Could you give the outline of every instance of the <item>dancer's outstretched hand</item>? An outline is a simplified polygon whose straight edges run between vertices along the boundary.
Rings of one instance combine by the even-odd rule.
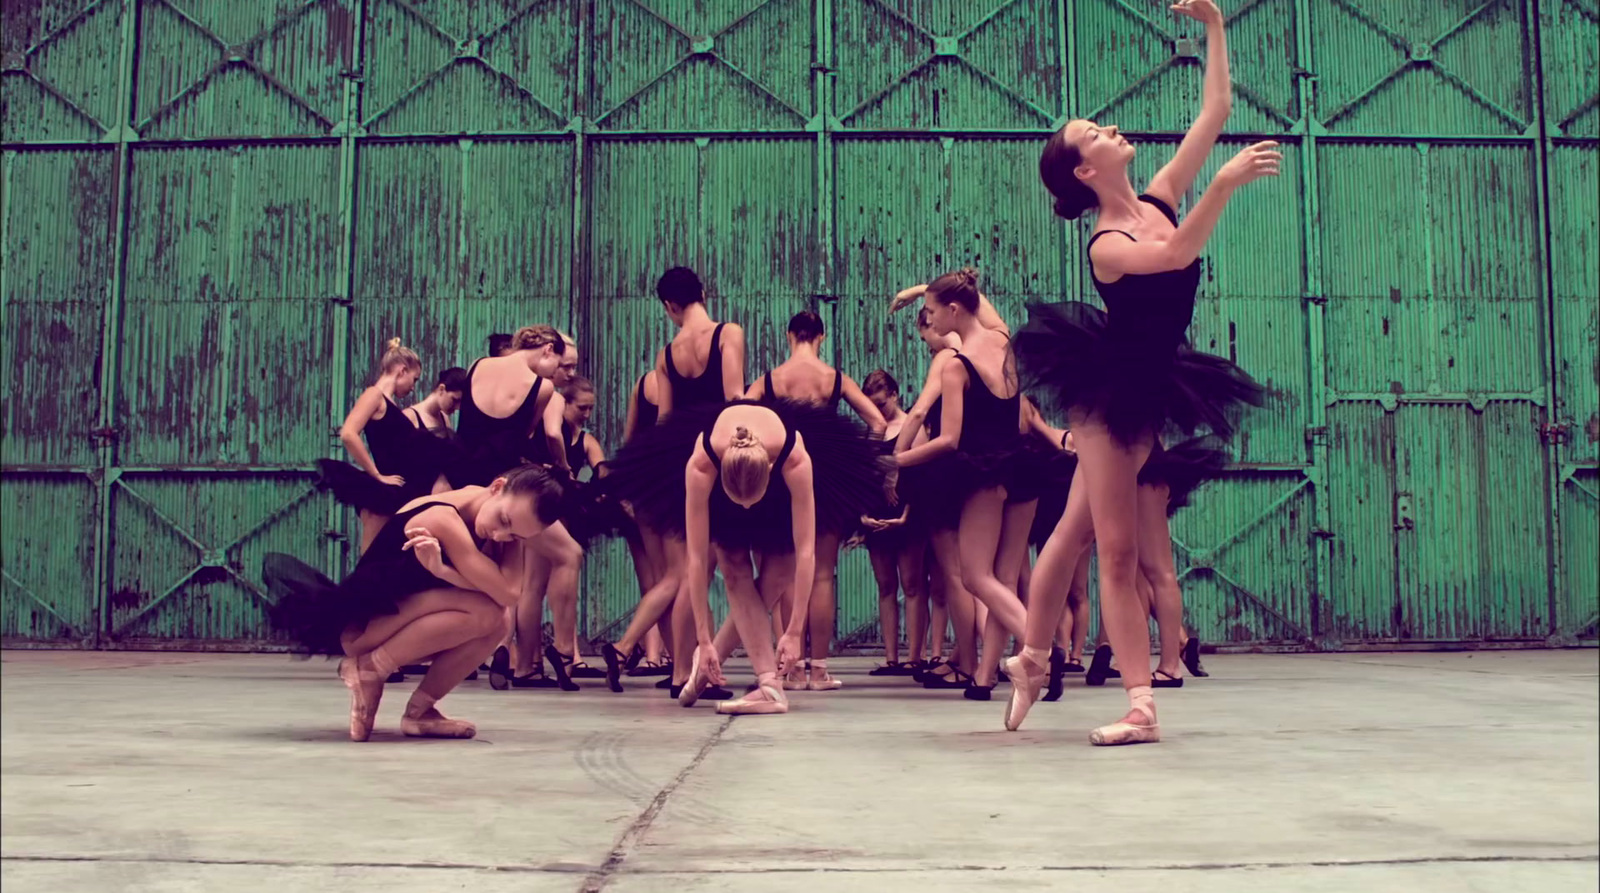
[[[436,575],[445,567],[439,542],[425,526],[406,527],[407,542],[402,546],[402,551],[412,551],[424,569]]]
[[[1192,18],[1205,24],[1223,24],[1224,17],[1216,3],[1211,0],[1180,0],[1169,8],[1177,14]]]
[[[919,284],[903,290],[895,295],[890,304],[889,313],[892,314],[910,305],[923,296],[927,289],[927,284]]]
[[[1216,176],[1218,180],[1236,186],[1241,186],[1261,178],[1278,175],[1283,153],[1277,151],[1278,143],[1270,140],[1257,143],[1243,150],[1220,169]]]
[[[714,646],[704,645],[698,649],[700,660],[700,672],[712,685],[723,686],[727,683],[721,667],[717,650]]]
[[[780,677],[787,675],[791,667],[796,666],[801,658],[801,647],[800,636],[794,633],[786,632],[777,642],[777,671]]]

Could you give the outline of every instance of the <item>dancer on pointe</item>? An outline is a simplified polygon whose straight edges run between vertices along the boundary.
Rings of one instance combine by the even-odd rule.
[[[815,562],[816,533],[853,528],[862,513],[883,497],[885,470],[867,432],[828,408],[779,398],[764,404],[740,399],[726,406],[680,410],[653,431],[643,433],[617,455],[610,482],[615,492],[669,532],[682,532],[686,543],[687,588],[694,615],[697,643],[678,702],[691,707],[710,684],[723,684],[721,662],[714,644],[708,595],[711,554],[724,577],[730,610],[757,676],[757,688],[744,697],[719,703],[718,712],[732,714],[787,713],[788,701],[776,675],[799,659]],[[774,655],[769,614],[754,584],[752,553],[782,554],[794,552],[792,586],[797,606]],[[672,473],[681,462],[683,474]]]
[[[1114,650],[1126,655],[1136,653],[1147,631],[1136,593],[1139,556],[1138,476],[1158,432],[1170,425],[1189,434],[1202,427],[1227,437],[1239,404],[1260,401],[1260,387],[1230,361],[1194,351],[1185,340],[1201,275],[1199,254],[1234,190],[1261,177],[1277,175],[1281,156],[1270,141],[1250,146],[1225,165],[1181,225],[1174,208],[1204,162],[1227,117],[1231,101],[1222,15],[1212,0],[1192,0],[1172,8],[1206,24],[1208,51],[1204,106],[1173,157],[1140,195],[1133,190],[1127,170],[1136,150],[1115,126],[1073,119],[1047,141],[1039,168],[1058,215],[1071,220],[1094,208],[1098,214],[1088,253],[1093,281],[1108,310],[1077,302],[1030,306],[1030,320],[1013,344],[1026,383],[1067,414],[1080,461],[1063,519],[1042,550],[1034,570],[1025,649],[1004,665],[1014,687],[1005,715],[1005,728],[1017,729],[1037,695],[1048,671],[1048,649],[1058,627],[1063,601],[1082,550],[1063,533],[1075,525],[1093,527],[1098,546],[1102,616]],[[1148,661],[1134,661],[1121,667],[1130,707],[1121,720],[1090,732],[1091,743],[1108,746],[1160,740]]]
[[[984,652],[964,696],[987,701],[995,685],[995,670],[1007,635],[1022,636],[1027,615],[1017,589],[1038,493],[1039,459],[1023,442],[1020,391],[1006,335],[982,324],[976,272],[964,270],[937,278],[927,286],[923,301],[935,330],[958,334],[962,349],[941,368],[940,432],[926,443],[897,454],[900,467],[910,469],[913,489],[924,494],[932,516],[956,515],[961,583],[989,610],[983,633]]]
[[[263,562],[263,577],[274,598],[271,620],[307,654],[343,655],[339,675],[351,692],[349,735],[355,741],[367,741],[373,728],[386,677],[403,665],[431,658],[430,666],[407,704],[400,726],[404,735],[418,737],[471,738],[477,732],[472,723],[445,718],[435,706],[485,658],[505,634],[507,610],[519,600],[521,545],[541,535],[560,509],[561,488],[544,470],[528,465],[493,479],[487,487],[471,486],[411,500],[384,525],[353,571],[338,585],[293,556],[268,552]]]

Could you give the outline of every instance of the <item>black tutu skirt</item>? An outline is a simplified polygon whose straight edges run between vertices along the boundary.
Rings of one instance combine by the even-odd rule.
[[[443,428],[416,431],[405,441],[405,462],[392,471],[405,479],[402,485],[390,485],[377,480],[352,463],[328,459],[318,460],[319,484],[331,492],[341,503],[380,515],[391,515],[413,499],[431,494],[439,476],[451,480],[453,471],[462,461],[460,442],[454,431]]]
[[[830,408],[781,399],[761,404],[777,413],[787,428],[797,432],[812,462],[814,499],[818,531],[844,536],[860,527],[860,518],[885,500],[884,482],[887,466],[880,454],[880,443],[861,426]],[[726,405],[710,405],[677,410],[655,427],[639,432],[609,463],[604,487],[614,499],[627,500],[646,523],[665,534],[682,537],[686,521],[685,469],[699,439],[714,423]],[[723,548],[781,553],[793,550],[791,503],[780,473],[775,470],[765,497],[747,510],[730,501],[719,485],[713,487],[709,505],[709,539]]]
[[[1011,342],[1023,383],[1045,407],[1063,412],[1075,409],[1098,413],[1119,443],[1131,444],[1145,434],[1176,430],[1188,435],[1204,429],[1226,440],[1231,437],[1244,406],[1264,403],[1264,389],[1233,362],[1180,344],[1174,347],[1112,337],[1105,311],[1084,302],[1028,304],[1029,320]]]
[[[999,486],[1007,488],[1007,504],[1031,501],[1040,496],[1040,477],[1047,460],[1044,454],[1019,437],[1016,446],[1003,452],[976,454],[958,450],[942,454],[927,462],[900,469],[901,495],[912,505],[912,513],[927,532],[957,529],[964,505],[974,493]]]
[[[1058,524],[1064,512],[1073,478],[1077,468],[1078,461],[1075,453],[1057,449],[1047,462],[1042,472],[1039,499],[1030,531],[1029,543],[1041,548]]]
[[[633,526],[633,521],[623,509],[619,501],[612,496],[606,479],[595,479],[588,481],[567,481],[560,520],[572,536],[587,549],[594,542],[604,538],[621,536]]]
[[[1220,477],[1231,458],[1223,443],[1214,436],[1187,439],[1171,447],[1154,450],[1140,471],[1138,480],[1141,485],[1164,485],[1169,488],[1168,517],[1172,517],[1179,510],[1189,505],[1193,491],[1203,483]]]
[[[305,654],[342,655],[340,638],[346,629],[363,627],[374,618],[395,613],[401,601],[418,592],[447,585],[422,567],[412,552],[400,551],[406,540],[404,529],[412,517],[435,503],[428,503],[387,521],[353,571],[337,584],[317,570],[291,555],[267,552],[263,560],[263,578],[273,603],[268,612],[273,627],[291,638],[295,650]]]

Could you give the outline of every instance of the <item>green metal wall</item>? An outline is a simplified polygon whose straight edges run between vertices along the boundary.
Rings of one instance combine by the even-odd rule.
[[[913,388],[926,364],[905,320],[883,318],[887,295],[941,270],[973,263],[1012,320],[1026,301],[1093,297],[1081,258],[1085,230],[1050,217],[1035,169],[1041,138],[1071,112],[1170,144],[1199,103],[1201,35],[1151,0],[277,0],[6,0],[0,48],[3,453],[0,630],[7,642],[103,647],[270,646],[257,571],[264,550],[319,555],[330,569],[347,564],[352,518],[312,491],[311,460],[341,453],[333,433],[387,337],[403,336],[434,370],[476,357],[487,332],[552,321],[578,333],[586,371],[602,385],[598,433],[615,445],[628,386],[670,330],[650,291],[661,268],[689,262],[712,284],[715,312],[750,328],[753,374],[782,359],[781,322],[803,306],[825,312],[834,360],[858,378],[883,365]],[[1568,642],[1596,637],[1600,518],[1597,298],[1600,294],[1600,10],[1594,0],[1246,0],[1229,3],[1236,109],[1208,172],[1240,146],[1266,136],[1285,143],[1285,177],[1241,192],[1218,229],[1192,335],[1201,347],[1236,358],[1276,395],[1246,426],[1238,469],[1204,491],[1174,526],[1192,617],[1206,640],[1271,647],[1358,647],[1407,642]],[[625,550],[612,543],[591,556],[582,608],[586,633],[612,631],[637,597]],[[864,554],[850,553],[841,570],[841,636],[850,642],[877,639],[875,594]],[[1166,152],[1151,144],[1135,163],[1144,177]]]

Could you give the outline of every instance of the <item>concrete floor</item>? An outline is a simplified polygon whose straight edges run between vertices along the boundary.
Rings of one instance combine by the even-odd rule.
[[[870,659],[839,660],[844,692],[794,695],[789,716],[727,719],[707,706],[685,711],[637,678],[625,693],[492,692],[485,682],[468,683],[444,703],[450,713],[478,722],[481,736],[470,742],[404,740],[395,727],[410,684],[390,689],[373,741],[360,746],[344,739],[347,698],[330,665],[275,656],[5,652],[2,664],[0,881],[6,891],[520,891],[964,891],[973,889],[1251,893],[1290,891],[1595,891],[1600,884],[1600,710],[1596,650],[1583,651],[1208,657],[1213,676],[1160,696],[1165,743],[1106,750],[1087,746],[1086,730],[1122,713],[1121,690],[1071,685],[1061,703],[1038,705],[1021,734],[1001,730],[1002,700],[985,704],[865,675]]]

